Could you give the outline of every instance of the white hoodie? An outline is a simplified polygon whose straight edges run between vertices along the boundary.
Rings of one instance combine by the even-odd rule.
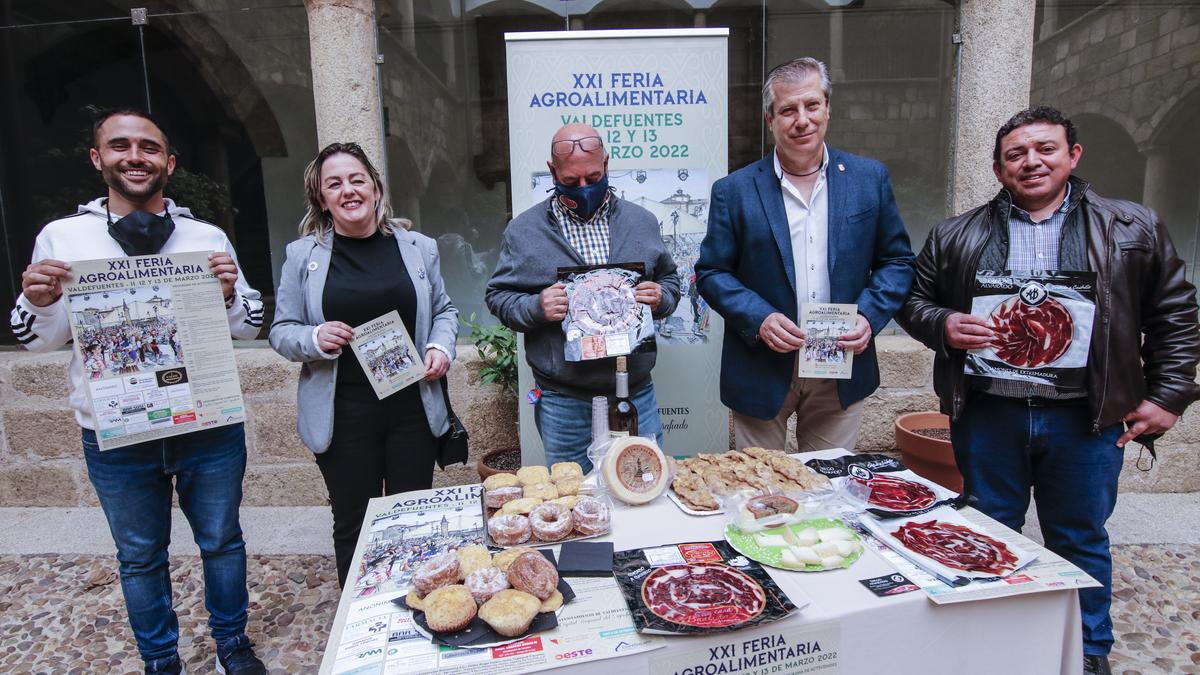
[[[54,259],[67,262],[126,257],[120,245],[109,235],[105,199],[99,198],[79,208],[78,214],[50,222],[44,227],[36,239],[32,260]],[[11,328],[17,339],[27,349],[34,352],[47,352],[57,349],[72,339],[66,305],[62,298],[43,308],[30,303],[22,292],[10,316]],[[194,218],[189,209],[176,205],[168,198],[165,204],[176,228],[160,252],[167,253],[226,251],[237,260],[232,245],[222,230],[213,225]],[[236,339],[255,339],[261,327],[263,307],[259,292],[247,285],[240,267],[233,300],[227,311],[231,334]],[[83,383],[82,365],[77,353],[73,353],[69,369],[70,381],[69,402],[81,427],[95,429]]]

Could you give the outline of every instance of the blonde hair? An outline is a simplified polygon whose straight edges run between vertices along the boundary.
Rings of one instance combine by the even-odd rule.
[[[314,160],[308,164],[303,174],[304,188],[306,200],[306,211],[299,224],[300,236],[314,235],[319,239],[327,239],[334,230],[331,214],[321,206],[320,172],[326,160],[335,154],[346,154],[358,160],[367,171],[375,187],[377,195],[375,211],[376,223],[380,231],[386,236],[392,235],[397,225],[409,230],[412,226],[412,222],[403,218],[394,218],[388,193],[380,175],[360,146],[355,143],[340,143],[334,142],[322,149]]]

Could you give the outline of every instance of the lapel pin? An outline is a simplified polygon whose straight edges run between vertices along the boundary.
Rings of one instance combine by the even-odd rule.
[[[311,271],[316,271],[318,268],[318,263],[314,261],[311,261],[308,265],[308,270]]]
[[[845,169],[844,164],[838,162],[837,167],[840,172],[845,172]]]
[[[419,267],[418,270],[418,277],[422,279],[426,278],[425,277],[425,271],[423,267]]]

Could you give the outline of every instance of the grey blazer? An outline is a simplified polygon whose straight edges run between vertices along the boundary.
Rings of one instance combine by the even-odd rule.
[[[322,300],[332,249],[329,239],[309,235],[289,243],[276,297],[275,316],[269,335],[270,345],[283,357],[302,364],[298,388],[298,433],[305,445],[315,453],[324,453],[332,438],[337,361],[321,355],[313,341],[313,329],[324,322]],[[423,355],[426,344],[435,343],[448,349],[453,362],[458,328],[458,312],[445,292],[435,240],[396,225],[394,236],[416,291],[417,303],[414,343]],[[431,432],[437,437],[448,430],[447,414],[440,382],[422,380],[418,385]]]

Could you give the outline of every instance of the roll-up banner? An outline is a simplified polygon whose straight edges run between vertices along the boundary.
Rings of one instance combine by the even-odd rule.
[[[674,315],[656,322],[657,362],[652,375],[664,433],[664,451],[675,456],[729,449],[728,411],[719,401],[719,371],[723,324],[696,291],[694,265],[708,225],[710,185],[726,174],[728,163],[728,107],[727,28],[506,33],[512,210],[516,215],[546,199],[553,182],[547,169],[552,135],[563,125],[582,122],[598,129],[609,155],[609,179],[616,196],[646,209],[656,217],[662,238],[679,268],[682,294]],[[535,385],[519,343],[520,435],[524,464],[543,463],[544,453],[534,422],[533,398],[526,395]]]

